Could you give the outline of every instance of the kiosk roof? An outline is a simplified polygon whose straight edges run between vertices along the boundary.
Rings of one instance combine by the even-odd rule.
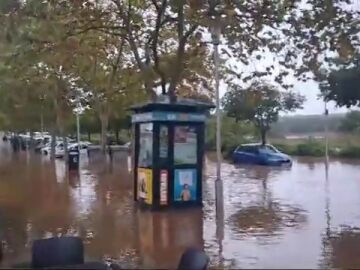
[[[203,102],[191,99],[177,98],[176,101],[171,103],[166,99],[153,102],[149,102],[135,105],[129,108],[136,113],[156,111],[162,111],[185,112],[205,112],[210,109],[215,108],[214,104],[210,103]]]

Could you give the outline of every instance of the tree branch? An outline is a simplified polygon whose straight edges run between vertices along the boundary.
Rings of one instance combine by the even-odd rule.
[[[161,12],[159,11],[163,8],[160,8],[156,1],[157,0],[151,0],[156,9],[159,14]]]
[[[115,1],[119,10],[120,13],[125,23],[126,29],[127,31],[129,44],[139,68],[142,72],[145,72],[145,66],[142,60],[141,60],[139,52],[133,35],[131,25],[131,11],[132,7],[131,5],[131,1],[128,1],[128,6],[127,15],[125,15],[125,12],[120,2],[120,0],[112,0],[113,2]]]
[[[195,32],[198,27],[197,23],[196,25],[194,25],[187,31],[183,37],[183,39],[184,41],[182,42],[186,43],[188,38]]]
[[[162,71],[159,65],[159,61],[158,50],[157,46],[160,33],[160,29],[163,23],[162,24],[162,19],[166,9],[167,5],[167,0],[162,0],[162,4],[161,7],[157,6],[158,13],[157,15],[155,31],[153,32],[152,39],[152,49],[154,60],[154,67],[155,71],[159,74],[161,80],[162,94],[166,94],[166,80],[165,75]],[[153,0],[154,3],[157,0]]]
[[[183,25],[181,28],[179,25],[178,29],[179,44],[177,54],[176,69],[172,77],[169,88],[169,95],[173,97],[175,96],[175,90],[178,83],[181,77],[184,68],[183,61],[184,56],[185,52],[185,46],[189,38],[196,30],[198,26],[197,24],[192,26],[191,26],[189,30],[184,34],[183,31]],[[179,20],[179,24],[181,23],[181,18]],[[180,12],[180,17],[181,17],[181,10]]]

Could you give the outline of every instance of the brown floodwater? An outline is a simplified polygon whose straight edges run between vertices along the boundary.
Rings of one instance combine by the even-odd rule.
[[[196,246],[205,250],[209,256],[213,267],[232,268],[360,268],[360,161],[332,160],[327,170],[322,159],[296,158],[292,169],[249,166],[237,166],[227,163],[223,163],[224,199],[224,214],[222,219],[216,219],[214,183],[215,179],[215,165],[211,158],[206,160],[206,174],[203,191],[204,203],[203,209],[157,212],[139,211],[133,201],[132,192],[132,181],[129,175],[127,157],[119,158],[113,166],[95,162],[83,161],[79,175],[66,173],[62,159],[52,163],[44,156],[22,152],[14,156],[6,144],[0,142],[0,238],[4,246],[4,260],[2,266],[29,261],[32,240],[63,235],[75,235],[84,238],[86,257],[90,260],[116,261],[131,267],[156,268],[175,268],[183,251],[190,246]]]

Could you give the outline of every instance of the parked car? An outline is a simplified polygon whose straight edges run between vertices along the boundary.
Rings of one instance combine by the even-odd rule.
[[[292,162],[291,158],[287,155],[281,152],[273,146],[268,144],[267,145],[257,144],[243,144],[236,148],[236,149],[233,153],[233,159],[234,163],[251,164],[261,165],[276,166],[291,166]]]
[[[128,142],[122,145],[121,146],[122,148],[127,150],[131,150],[131,142]]]
[[[48,142],[45,146],[41,148],[40,152],[45,155],[46,155],[50,154],[51,150],[51,142]],[[55,145],[55,152],[57,148],[62,148],[63,146],[63,142],[61,141],[57,141]]]
[[[87,154],[88,146],[92,144],[89,142],[83,141],[81,142],[80,143],[80,155]],[[58,158],[63,158],[65,154],[64,148],[63,144],[62,146],[56,147],[55,150],[55,157]],[[68,145],[68,151],[78,150],[78,143],[72,143]]]
[[[41,152],[41,149],[47,145],[51,140],[51,136],[47,135],[41,136],[36,135],[38,136],[34,136],[33,141],[35,152]]]

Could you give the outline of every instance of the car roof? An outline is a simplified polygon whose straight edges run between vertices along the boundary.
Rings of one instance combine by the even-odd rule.
[[[262,144],[260,143],[251,143],[247,144],[242,144],[239,146],[262,146]],[[267,144],[265,145],[267,146],[271,146],[273,145]]]
[[[77,143],[69,143],[68,146],[70,147],[75,146],[79,143],[75,142]]]
[[[69,146],[74,146],[78,145],[78,142],[73,142],[75,143],[69,143]],[[88,142],[86,142],[82,141],[81,140],[80,145],[85,145],[90,143]]]

